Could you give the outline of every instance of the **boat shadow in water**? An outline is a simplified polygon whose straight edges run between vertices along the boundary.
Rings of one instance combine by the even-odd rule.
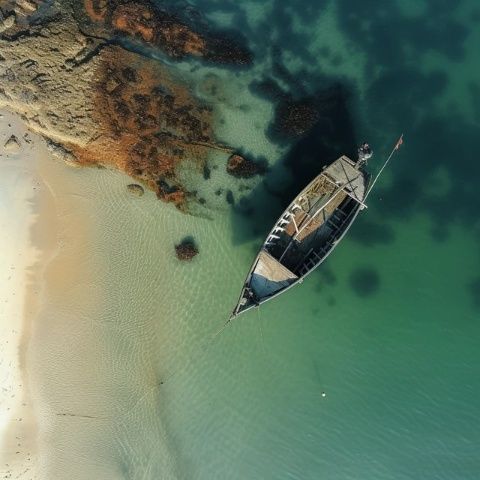
[[[351,91],[344,84],[336,83],[309,96],[308,100],[316,113],[316,121],[307,132],[297,138],[290,140],[291,145],[282,159],[271,166],[263,181],[238,201],[232,211],[233,219],[233,243],[237,245],[256,240],[261,243],[274,222],[296,195],[317,175],[321,172],[322,168],[343,154],[356,158],[357,142],[349,109]],[[269,139],[285,145],[284,137],[280,138],[276,131],[276,123],[279,119],[274,119],[268,130]],[[299,100],[304,104],[306,100]]]

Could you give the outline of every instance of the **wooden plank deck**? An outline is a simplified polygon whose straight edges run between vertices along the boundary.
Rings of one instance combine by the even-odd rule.
[[[318,210],[318,206],[312,205],[310,211],[306,212],[302,209],[297,209],[293,217],[293,220],[285,227],[285,233],[292,238],[297,232],[296,226],[300,232],[296,238],[300,243],[305,238],[313,233],[317,229],[321,227],[330,216],[338,207],[348,195],[344,192],[341,192],[336,195],[334,199],[327,204],[320,214],[317,214]],[[326,184],[326,188],[322,191],[323,195],[317,195],[317,202],[326,195],[329,196],[334,192],[334,186]],[[313,220],[309,220],[313,217]]]

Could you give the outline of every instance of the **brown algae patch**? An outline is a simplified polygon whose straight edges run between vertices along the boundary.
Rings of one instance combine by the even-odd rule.
[[[101,164],[118,168],[153,190],[161,200],[171,202],[183,210],[189,194],[176,178],[176,169],[185,159],[194,160],[202,168],[208,153],[208,144],[214,144],[211,108],[193,97],[186,86],[176,79],[160,64],[117,47],[108,47],[101,52],[101,59],[93,77],[97,79],[94,86],[97,108],[92,114],[99,130],[96,138],[84,146],[73,144],[67,146],[82,165]]]
[[[85,25],[97,35],[110,36],[119,34],[160,49],[173,58],[182,58],[186,56],[200,57],[215,63],[243,65],[251,65],[253,58],[251,52],[237,40],[222,33],[215,33],[210,31],[200,32],[196,25],[190,25],[171,12],[156,7],[154,3],[147,0],[132,2],[128,2],[117,0],[84,0],[82,12],[75,4],[74,6],[84,19]]]

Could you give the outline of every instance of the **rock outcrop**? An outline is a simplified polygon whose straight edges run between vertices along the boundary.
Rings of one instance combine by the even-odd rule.
[[[11,14],[2,19],[0,19],[0,33],[4,32],[4,31],[9,29],[14,26],[15,22],[15,14]]]
[[[64,146],[50,139],[47,139],[47,146],[50,152],[57,158],[64,161],[67,165],[78,168],[82,166],[81,165],[71,151],[67,150]]]
[[[178,168],[186,159],[202,172],[210,148],[229,149],[216,143],[214,132],[214,115],[211,106],[195,97],[173,68],[129,50],[118,38],[126,36],[157,48],[173,58],[193,56],[213,61],[223,61],[221,49],[227,45],[233,60],[241,57],[238,48],[220,42],[220,36],[202,35],[175,17],[157,9],[150,1],[130,2],[112,0],[58,1],[26,0],[22,2],[0,0],[0,8],[4,30],[0,35],[0,106],[7,106],[21,114],[32,130],[43,135],[49,142],[51,149],[69,165],[100,165],[119,169],[131,176],[139,183],[153,190],[159,198],[184,210],[195,196],[177,177]]]

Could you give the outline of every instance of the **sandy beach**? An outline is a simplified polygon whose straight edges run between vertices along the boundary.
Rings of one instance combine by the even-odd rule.
[[[129,178],[117,172],[92,168],[73,168],[51,154],[43,138],[27,131],[20,117],[3,110],[0,126],[0,176],[1,180],[0,221],[3,234],[2,239],[0,307],[0,478],[84,480],[94,478],[109,480],[124,478],[124,468],[132,469],[132,479],[143,476],[145,465],[152,471],[175,470],[157,402],[160,363],[169,350],[160,348],[156,340],[159,317],[167,316],[170,308],[161,296],[154,304],[149,290],[158,280],[158,259],[170,254],[172,265],[176,265],[173,246],[179,235],[173,231],[160,243],[166,216],[185,221],[173,208],[160,208],[154,194],[147,193],[140,199],[128,193]]]
[[[44,209],[48,195],[48,190],[42,179],[39,168],[43,157],[48,155],[44,142],[27,131],[18,117],[4,110],[0,115],[0,222],[2,231],[0,269],[0,379],[1,383],[0,408],[0,470],[6,478],[36,478],[38,472],[37,441],[37,422],[35,414],[35,403],[32,397],[27,357],[33,322],[38,306],[38,298],[42,289],[38,282],[38,267],[53,247],[55,223],[50,222],[42,239],[42,244],[35,245],[31,244],[31,232],[41,216],[44,221],[47,213]],[[53,220],[55,215],[49,215]]]
[[[48,450],[42,440],[51,428],[52,416],[43,389],[44,377],[52,366],[45,354],[45,336],[51,336],[41,315],[55,318],[55,312],[49,309],[51,302],[50,296],[69,288],[68,269],[76,267],[78,256],[69,254],[70,261],[66,262],[59,254],[64,250],[70,233],[84,246],[85,228],[80,213],[73,218],[64,212],[73,210],[67,194],[59,202],[58,195],[62,184],[69,189],[63,174],[70,169],[52,155],[43,139],[27,130],[21,119],[7,110],[0,112],[0,222],[2,230],[0,284],[0,380],[1,384],[0,405],[0,471],[4,478],[46,478]],[[67,302],[72,296],[66,295]]]

